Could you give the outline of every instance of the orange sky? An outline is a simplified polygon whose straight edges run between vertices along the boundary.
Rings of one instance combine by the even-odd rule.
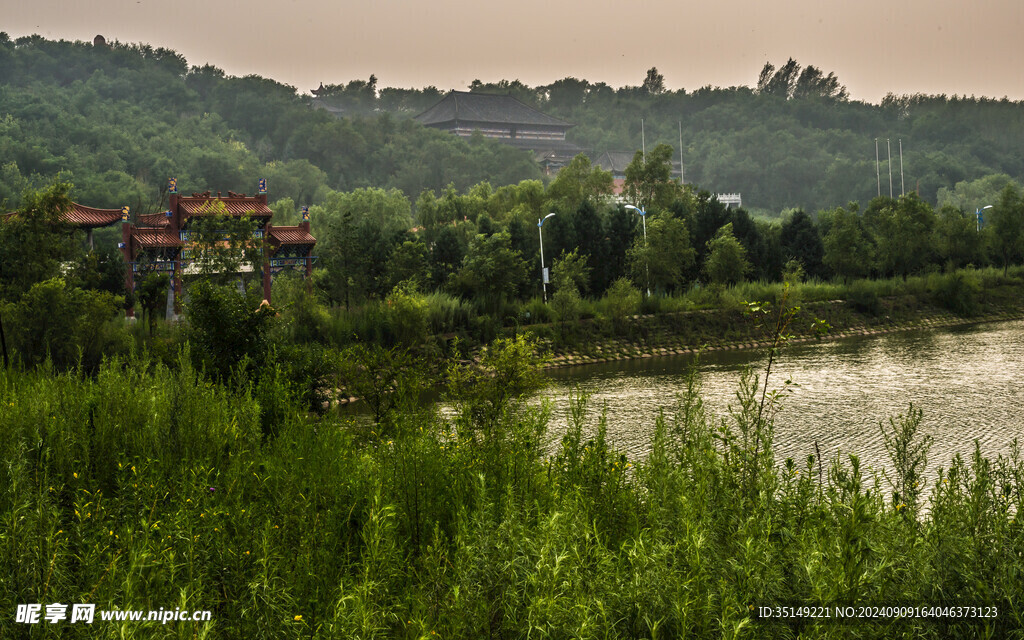
[[[779,67],[788,57],[836,74],[854,99],[877,102],[888,93],[939,93],[1024,99],[1024,3],[1019,0],[985,0],[972,4],[962,0],[784,0],[774,3],[734,0],[712,2],[535,0],[498,3],[485,0],[379,0],[358,3],[341,0],[218,1],[182,0],[172,4],[153,0],[0,0],[1,29],[13,37],[37,33],[51,39],[91,40],[96,34],[124,42],[140,42],[176,49],[193,65],[212,64],[233,75],[258,74],[292,85],[305,92],[321,83],[342,83],[376,74],[380,86],[464,89],[473,80],[519,79],[532,86],[571,76],[617,86],[641,84],[648,67],[657,66],[671,89],[755,84],[759,70],[767,60]]]

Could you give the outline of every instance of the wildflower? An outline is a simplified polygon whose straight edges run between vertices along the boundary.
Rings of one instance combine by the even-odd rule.
[[[245,555],[250,555],[250,551],[248,550],[246,550],[245,553]]]
[[[302,615],[297,615],[292,619],[295,621],[301,621],[302,619]]]
[[[78,476],[77,472],[73,472],[73,476],[76,480],[78,477]]]

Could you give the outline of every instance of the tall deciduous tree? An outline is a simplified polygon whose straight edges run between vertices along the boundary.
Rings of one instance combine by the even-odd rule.
[[[831,223],[823,242],[824,250],[823,261],[835,274],[846,281],[867,275],[870,270],[871,260],[871,246],[862,228],[860,217],[856,212],[839,207],[831,213]]]
[[[594,167],[587,156],[581,153],[574,158],[568,165],[561,169],[556,177],[548,187],[546,195],[552,207],[565,212],[572,211],[581,206],[584,202],[595,203],[602,197],[611,194],[613,190],[613,178],[611,172],[601,170],[600,167]]]
[[[882,273],[906,277],[923,267],[932,257],[934,250],[935,213],[932,207],[912,192],[895,201],[891,199],[876,199],[869,208],[868,212],[877,251],[877,266]]]
[[[648,70],[644,81],[641,88],[644,92],[650,95],[658,95],[665,92],[665,84],[663,74],[659,73],[656,67],[653,67]]]
[[[399,191],[370,188],[346,192],[332,192],[322,207],[314,211],[313,219],[319,221],[319,251],[323,263],[330,273],[329,289],[333,298],[347,306],[369,296],[384,297],[391,289],[387,271],[387,260],[395,246],[405,240],[407,231],[413,226],[410,201]]]
[[[62,215],[71,209],[71,201],[68,196],[69,184],[57,183],[41,191],[26,193],[22,206],[16,214],[0,221],[0,297],[15,299],[31,288],[33,284],[58,276],[61,264],[74,258],[79,249],[71,234],[71,228],[62,221]]]
[[[823,72],[812,65],[808,65],[799,76],[794,86],[792,94],[793,98],[818,98],[841,101],[848,99],[848,93],[845,87],[839,83],[838,79],[832,71],[826,76]]]
[[[787,99],[792,97],[798,81],[800,72],[800,65],[791,57],[788,62],[777,70],[770,63],[766,63],[759,76],[757,90],[760,94],[776,96]]]
[[[950,205],[945,205],[939,211],[936,227],[936,249],[939,257],[946,265],[955,269],[963,267],[971,263],[980,265],[984,257],[984,237],[978,230],[977,216],[972,212],[969,213]]]
[[[713,283],[721,285],[735,284],[742,281],[751,268],[746,256],[746,251],[733,234],[731,222],[722,227],[708,244],[708,256],[704,265],[704,272]]]
[[[464,295],[484,301],[490,311],[497,311],[504,302],[517,296],[526,279],[526,265],[520,254],[511,248],[511,240],[508,232],[503,231],[488,237],[479,235],[471,241],[461,269],[456,275],[454,283],[457,290]]]
[[[632,280],[639,288],[648,288],[648,283],[651,289],[664,292],[674,292],[684,287],[687,274],[694,263],[696,252],[690,244],[689,232],[683,220],[665,215],[651,217],[648,223],[647,241],[641,236],[636,237],[627,255],[628,269]]]
[[[815,277],[823,277],[822,262],[824,251],[821,237],[814,222],[808,214],[801,210],[797,210],[781,225],[781,238],[783,251],[786,259],[795,259],[800,262],[808,275]]]
[[[682,194],[682,186],[671,178],[673,148],[666,144],[659,144],[645,156],[638,150],[625,172],[625,195],[634,203],[646,210],[668,210],[674,200]]]
[[[1024,253],[1024,203],[1019,192],[1014,185],[1008,183],[1000,194],[999,200],[992,211],[988,228],[990,245],[994,254],[998,257],[1004,269],[1004,276],[1010,264],[1020,259]]]
[[[203,215],[192,218],[188,228],[189,240],[193,254],[192,264],[203,277],[210,278],[223,283],[237,276],[239,272],[249,269],[257,270],[262,262],[263,240],[253,236],[258,224],[247,216],[237,217],[227,214],[224,204],[218,200]]]

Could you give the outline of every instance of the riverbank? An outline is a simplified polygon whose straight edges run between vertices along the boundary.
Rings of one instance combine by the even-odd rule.
[[[739,309],[722,309],[674,313],[668,316],[648,315],[629,318],[621,336],[603,337],[597,335],[601,329],[594,324],[580,323],[578,335],[570,344],[555,345],[553,339],[544,341],[552,354],[546,366],[550,369],[625,360],[708,352],[767,348],[771,344],[772,336],[762,317],[755,317]],[[919,329],[947,327],[1019,319],[1024,318],[1024,304],[1004,299],[997,304],[989,304],[983,312],[968,316],[961,316],[912,296],[900,296],[878,300],[878,307],[863,310],[853,301],[837,300],[804,304],[788,329],[790,344],[834,341],[852,337],[876,335]],[[825,320],[831,329],[824,333],[819,333],[813,324],[815,319]]]

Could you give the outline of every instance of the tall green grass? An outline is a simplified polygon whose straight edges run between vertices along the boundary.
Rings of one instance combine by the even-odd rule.
[[[335,415],[307,415],[287,384],[261,391],[235,381],[229,389],[204,379],[184,353],[172,367],[140,356],[107,361],[96,375],[13,370],[0,373],[0,600],[0,637],[448,638],[909,637],[1022,637],[1024,463],[1018,454],[990,461],[977,453],[925,471],[913,454],[923,443],[914,429],[891,430],[895,452],[903,445],[904,480],[938,477],[921,495],[916,517],[893,491],[899,480],[865,468],[853,454],[831,459],[778,460],[773,453],[771,411],[759,411],[764,377],[742,377],[733,413],[716,419],[704,413],[696,374],[677,405],[660,411],[650,454],[642,460],[626,458],[606,437],[602,415],[581,396],[564,407],[530,408],[524,401],[536,382],[536,365],[521,342],[494,344],[479,364],[452,364],[447,375],[454,415],[442,416],[410,395],[395,411],[387,435],[366,434]],[[99,607],[212,609],[211,623],[112,623],[40,625],[30,630],[13,622],[16,603],[96,603]],[[988,619],[758,620],[755,608],[769,605],[998,606],[998,617]],[[569,429],[558,435],[546,430],[551,410],[569,412]],[[269,393],[276,398],[277,430],[269,437],[262,423]]]

